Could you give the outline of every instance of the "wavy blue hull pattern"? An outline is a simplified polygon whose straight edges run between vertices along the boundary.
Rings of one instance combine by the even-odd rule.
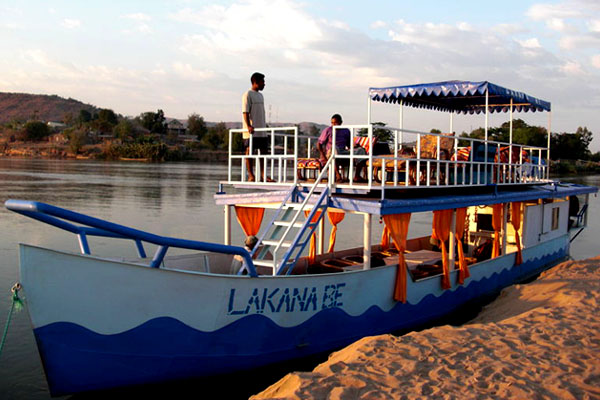
[[[568,250],[564,248],[554,253],[508,269],[477,282],[472,282],[453,291],[446,291],[440,296],[429,295],[417,304],[398,304],[387,313],[375,306],[358,316],[351,316],[338,308],[326,309],[299,325],[287,328],[279,326],[263,315],[249,315],[213,332],[202,332],[169,317],[156,318],[121,334],[101,335],[76,324],[63,322],[53,323],[34,330],[46,373],[51,393],[55,395],[228,373],[333,350],[349,344],[361,337],[399,330],[410,330],[442,317],[468,302],[497,293],[501,289],[542,271],[550,264],[566,256]]]

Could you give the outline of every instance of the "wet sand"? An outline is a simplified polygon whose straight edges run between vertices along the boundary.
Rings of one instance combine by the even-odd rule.
[[[399,336],[385,335],[364,338],[340,351],[331,354],[328,360],[310,372],[293,372],[251,399],[352,399],[487,398],[600,399],[600,256],[591,259],[565,262],[545,272],[534,282],[507,288],[473,320],[460,327],[443,326]]]

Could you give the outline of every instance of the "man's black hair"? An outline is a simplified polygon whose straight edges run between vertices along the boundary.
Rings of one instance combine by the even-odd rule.
[[[257,72],[256,72],[252,74],[251,79],[251,83],[257,83],[260,81],[264,80],[265,76],[264,74]]]
[[[330,118],[333,119],[334,119],[341,124],[343,123],[343,121],[341,115],[337,114],[335,114]]]

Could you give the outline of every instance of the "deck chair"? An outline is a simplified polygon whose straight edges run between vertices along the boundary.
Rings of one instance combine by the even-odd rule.
[[[420,160],[437,160],[439,155],[439,160],[449,160],[452,158],[454,146],[454,133],[442,133],[443,136],[427,135],[422,135],[420,139]],[[432,168],[430,172],[430,176],[426,178],[426,165],[421,164],[420,181],[425,182],[429,179],[434,179],[438,168]],[[440,166],[440,177],[439,181],[442,182],[445,178],[446,163],[442,163]],[[438,146],[438,137],[439,139],[439,149]]]

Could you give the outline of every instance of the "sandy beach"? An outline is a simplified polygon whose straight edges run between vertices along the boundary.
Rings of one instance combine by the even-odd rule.
[[[443,326],[401,336],[383,335],[365,338],[331,355],[327,361],[319,365],[311,372],[293,372],[251,399],[358,399],[479,398],[600,399],[600,256],[592,259],[565,262],[545,272],[535,282],[509,287],[473,320],[461,327]]]

